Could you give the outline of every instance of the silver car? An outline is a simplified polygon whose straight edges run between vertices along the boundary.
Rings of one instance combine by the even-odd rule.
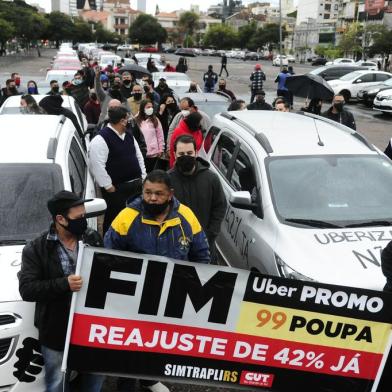
[[[264,273],[298,279],[308,279],[327,283],[381,290],[386,282],[380,267],[380,252],[392,238],[392,162],[358,133],[342,125],[318,116],[270,111],[240,111],[217,114],[206,136],[200,155],[210,162],[212,170],[219,176],[228,200],[229,204],[217,243],[219,255],[229,265],[258,271]]]

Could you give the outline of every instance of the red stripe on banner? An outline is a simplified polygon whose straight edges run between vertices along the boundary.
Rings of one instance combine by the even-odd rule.
[[[180,355],[253,364],[341,376],[374,380],[383,355],[374,353],[274,339],[222,331],[169,324],[94,316],[75,313],[71,337],[71,344],[82,346],[115,350],[123,350]]]

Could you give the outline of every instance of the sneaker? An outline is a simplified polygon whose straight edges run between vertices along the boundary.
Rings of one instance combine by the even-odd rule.
[[[144,386],[144,388],[152,392],[170,392],[169,388],[164,385],[163,383],[159,382],[158,382],[154,384],[149,386]]]

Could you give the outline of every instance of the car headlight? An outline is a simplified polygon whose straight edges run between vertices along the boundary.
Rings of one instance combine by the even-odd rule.
[[[315,280],[311,278],[300,273],[289,266],[275,253],[275,258],[278,270],[281,277],[283,277],[291,279],[304,280],[309,281],[313,281]]]
[[[385,99],[390,100],[392,100],[392,95],[388,96],[386,96]]]

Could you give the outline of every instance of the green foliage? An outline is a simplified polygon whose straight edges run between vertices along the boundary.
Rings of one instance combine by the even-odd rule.
[[[15,32],[13,25],[9,22],[1,18],[0,19],[0,40],[1,48],[3,49],[7,41],[13,37]]]
[[[199,28],[199,16],[195,13],[191,11],[188,11],[181,14],[179,20],[178,25],[180,29],[181,30],[185,33],[190,36],[193,36],[194,32]]]
[[[335,45],[318,45],[315,49],[315,53],[320,56],[323,56],[329,59],[334,59],[343,56],[343,51],[338,47],[333,46]]]
[[[237,46],[238,41],[238,37],[235,30],[231,27],[227,25],[223,24],[217,24],[209,27],[204,37],[204,46],[211,46],[215,47],[219,49],[229,49]]]
[[[165,42],[167,35],[166,31],[158,22],[153,16],[146,14],[140,14],[133,23],[130,27],[129,32],[129,36],[132,42],[137,43],[144,45],[159,43]]]
[[[346,56],[348,56],[362,51],[362,28],[359,23],[352,23],[349,27],[347,31],[342,35],[338,46],[344,54]]]
[[[380,54],[384,56],[387,56],[392,53],[392,30],[388,30],[385,26],[379,25],[378,27],[374,26],[369,33],[370,36],[369,41],[373,43],[369,46],[369,56],[372,57],[373,55]],[[366,30],[369,31],[369,29]]]
[[[92,29],[92,25],[80,18],[78,18],[74,23],[72,34],[72,38],[74,42],[90,42],[94,40],[94,35]]]
[[[73,22],[71,18],[67,15],[57,11],[54,11],[47,15],[47,18],[49,22],[49,26],[47,30],[46,38],[52,40],[56,42],[56,47],[58,47],[60,41],[65,40],[71,40],[73,32]]]
[[[267,46],[271,48],[275,46],[279,43],[279,24],[268,24],[263,28],[258,28],[257,30],[250,39],[248,46],[248,48],[253,50]],[[282,35],[282,40],[287,36],[287,32],[283,28]]]
[[[238,43],[241,48],[247,48],[250,37],[251,37],[256,33],[257,29],[257,25],[255,21],[252,22],[246,25],[240,27],[238,31]]]

